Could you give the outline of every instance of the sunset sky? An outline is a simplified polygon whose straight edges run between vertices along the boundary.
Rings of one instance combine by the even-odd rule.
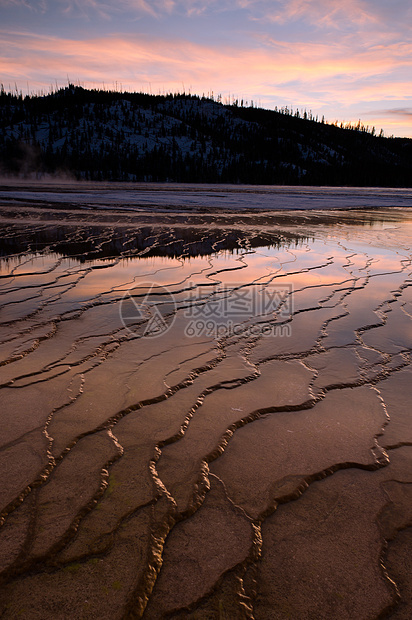
[[[235,97],[271,109],[284,106],[309,110],[328,121],[361,122],[391,135],[412,137],[412,0],[115,0],[0,0],[0,81],[7,88],[22,90],[23,94],[63,86],[69,81],[88,87],[144,91],[153,93],[180,92],[221,95],[224,102]]]

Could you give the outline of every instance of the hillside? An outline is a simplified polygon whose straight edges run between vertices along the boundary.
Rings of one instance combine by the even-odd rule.
[[[238,105],[228,106],[214,100],[188,95],[153,96],[140,93],[120,93],[69,86],[49,95],[24,97],[1,90],[0,95],[0,173],[4,175],[34,175],[62,173],[85,179],[96,180],[282,184],[410,187],[412,178],[412,140],[379,136],[361,126],[346,129],[284,111],[272,111]]]

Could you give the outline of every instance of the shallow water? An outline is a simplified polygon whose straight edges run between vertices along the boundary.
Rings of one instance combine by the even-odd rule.
[[[412,551],[412,430],[410,406],[412,394],[412,211],[394,207],[353,211],[255,211],[254,193],[244,191],[239,202],[249,210],[212,209],[217,190],[207,189],[208,203],[192,211],[111,208],[107,213],[107,195],[88,193],[92,211],[59,193],[40,197],[26,189],[24,197],[2,191],[0,276],[1,440],[0,612],[4,618],[268,618],[376,618],[386,610],[388,618],[410,618],[412,611],[410,555]],[[332,192],[287,192],[288,199],[325,201]],[[240,194],[226,188],[233,202]],[[339,190],[339,201],[351,193]],[[164,190],[157,206],[164,207]],[[169,204],[176,204],[176,188]],[[392,198],[385,189],[385,204]]]

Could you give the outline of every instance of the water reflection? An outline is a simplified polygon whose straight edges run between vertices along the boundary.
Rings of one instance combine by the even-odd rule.
[[[412,324],[412,219],[400,210],[314,213],[187,215],[119,214],[73,213],[61,210],[40,210],[24,224],[10,213],[3,231],[0,286],[1,436],[0,444],[1,490],[0,569],[5,569],[0,616],[31,618],[32,607],[46,620],[55,619],[55,604],[78,617],[206,617],[219,617],[222,608],[240,619],[246,607],[264,617],[297,616],[295,610],[312,609],[312,617],[330,617],[332,606],[335,617],[377,616],[396,600],[391,583],[381,575],[388,537],[410,524],[412,454],[410,432]],[[412,574],[393,547],[390,554],[391,569],[407,583]],[[316,601],[308,585],[312,575],[316,575]],[[298,586],[290,593],[291,579]]]
[[[136,221],[136,227],[126,229],[115,226],[111,227],[85,226],[56,226],[45,228],[27,225],[23,230],[18,226],[10,227],[2,239],[1,248],[0,268],[4,269],[4,264],[13,256],[23,255],[30,256],[51,254],[72,257],[81,262],[104,258],[121,257],[134,258],[161,257],[186,259],[190,257],[204,257],[221,252],[237,253],[241,250],[260,247],[275,248],[290,244],[298,244],[304,241],[304,236],[286,231],[268,231],[265,235],[253,230],[245,232],[238,229],[207,227],[201,222],[199,228],[172,228],[139,226]]]

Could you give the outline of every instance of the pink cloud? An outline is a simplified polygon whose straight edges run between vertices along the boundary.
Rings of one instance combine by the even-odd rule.
[[[354,24],[376,23],[378,19],[377,15],[372,6],[361,0],[283,0],[275,4],[280,5],[268,14],[272,19],[281,23],[285,23],[290,20],[303,19],[313,24],[324,25],[334,28],[340,28],[343,22],[349,21]]]
[[[22,65],[22,71],[29,75],[34,72],[48,74],[51,67],[72,67],[73,73],[78,73],[80,79],[89,75],[96,79],[109,75],[114,77],[152,75],[154,69],[159,79],[172,81],[190,77],[218,81],[230,78],[231,83],[238,78],[244,84],[251,81],[256,85],[262,82],[300,79],[305,82],[315,77],[323,80],[335,76],[344,74],[350,78],[389,72],[399,66],[412,67],[412,43],[381,45],[361,51],[352,52],[346,46],[338,43],[334,45],[299,43],[292,45],[271,39],[265,41],[265,47],[252,48],[226,47],[215,48],[183,40],[154,40],[147,37],[118,37],[114,36],[80,41],[20,33],[7,34],[0,32],[3,52],[1,62],[7,62],[7,57],[14,59],[13,65]]]

